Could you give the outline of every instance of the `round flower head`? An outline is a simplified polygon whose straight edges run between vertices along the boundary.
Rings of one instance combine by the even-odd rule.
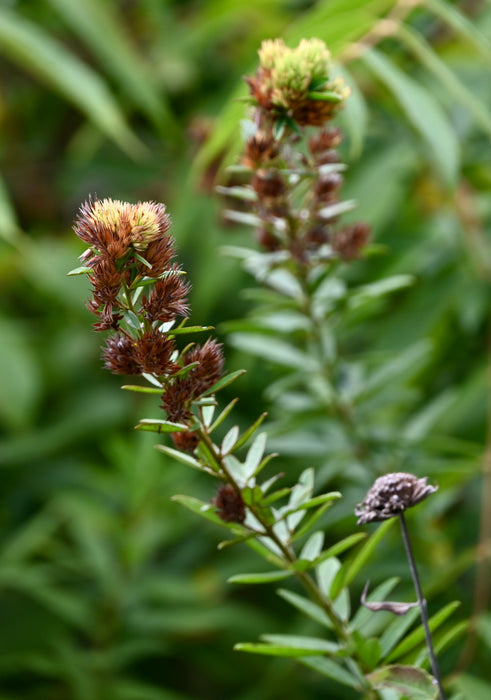
[[[116,259],[124,256],[130,247],[140,251],[145,251],[150,243],[163,237],[170,227],[170,217],[166,214],[164,205],[151,202],[140,202],[136,204],[106,198],[101,200],[90,200],[82,205],[74,229],[76,234],[93,249],[110,255]]]
[[[397,516],[409,508],[417,504],[436,491],[439,487],[427,485],[427,477],[419,478],[409,473],[400,472],[387,474],[378,478],[368,492],[363,502],[356,506],[355,513],[358,517],[357,525],[377,521],[381,521]]]
[[[255,76],[247,79],[254,101],[263,109],[279,116],[286,115],[301,125],[320,125],[329,119],[349,94],[349,90],[341,78],[331,78],[332,68],[330,54],[323,41],[314,38],[309,40],[303,39],[295,49],[288,48],[281,39],[263,41],[259,53],[260,64]]]

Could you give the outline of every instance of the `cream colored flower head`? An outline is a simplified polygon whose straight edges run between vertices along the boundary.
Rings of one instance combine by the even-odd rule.
[[[169,228],[170,224],[169,216],[165,213],[165,205],[152,202],[141,202],[134,204],[106,198],[106,199],[92,201],[85,211],[85,216],[96,226],[111,231],[116,235],[126,239],[133,248],[141,252],[146,250],[150,243],[164,235]]]

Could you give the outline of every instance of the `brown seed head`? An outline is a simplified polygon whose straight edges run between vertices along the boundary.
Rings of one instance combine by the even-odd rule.
[[[357,524],[362,524],[389,519],[396,516],[425,499],[437,490],[437,486],[427,485],[427,477],[419,478],[409,473],[399,472],[397,473],[390,473],[378,478],[368,492],[363,502],[356,506],[355,513],[358,517]]]
[[[199,364],[189,372],[187,377],[193,397],[197,397],[212,387],[220,378],[223,371],[224,359],[222,351],[222,345],[213,339],[208,339],[203,346],[197,346],[191,349],[184,357],[185,364],[190,364],[197,361]]]
[[[274,170],[265,170],[261,169],[255,173],[251,181],[251,185],[257,194],[259,199],[268,198],[274,199],[282,196],[285,192],[286,188],[284,180],[278,172]]]
[[[342,133],[340,129],[336,127],[329,127],[310,137],[308,144],[310,152],[313,154],[319,154],[325,151],[337,148],[342,141]]]
[[[167,416],[170,421],[180,423],[186,423],[191,416],[190,404],[193,398],[190,383],[188,377],[182,377],[176,379],[166,387],[161,400],[161,405]]]
[[[332,241],[333,249],[338,253],[340,257],[346,260],[352,260],[358,258],[361,252],[368,242],[370,234],[370,226],[364,222],[358,222],[337,231]]]
[[[159,376],[168,374],[175,370],[176,365],[170,360],[175,348],[174,340],[166,336],[157,329],[153,329],[145,334],[136,341],[136,346],[134,352],[135,358],[143,372]]]
[[[184,282],[183,278],[178,269],[177,269],[165,277],[156,281],[148,296],[144,295],[142,298],[142,308],[148,321],[168,322],[178,317],[187,317],[189,312],[189,307],[187,303],[187,295],[190,290],[190,285]]]
[[[315,191],[315,196],[318,201],[323,204],[330,203],[336,200],[338,191],[342,184],[343,180],[342,176],[338,173],[333,172],[322,175],[320,175],[316,183],[314,193]]]
[[[225,522],[232,522],[243,523],[246,516],[245,505],[241,493],[235,489],[231,484],[224,484],[219,488],[215,497],[212,501],[213,505],[217,508],[217,512],[220,518]]]
[[[242,159],[243,165],[253,169],[262,165],[267,164],[276,158],[279,152],[278,145],[270,131],[269,132],[258,130],[252,137],[248,139],[245,149],[245,153]]]
[[[135,353],[136,346],[136,342],[127,336],[122,334],[116,334],[106,339],[106,344],[102,351],[105,368],[116,374],[120,374],[133,375],[141,373],[141,369]]]
[[[189,431],[182,432],[171,433],[171,438],[176,448],[182,451],[192,454],[198,445],[199,443],[199,436],[195,432]]]

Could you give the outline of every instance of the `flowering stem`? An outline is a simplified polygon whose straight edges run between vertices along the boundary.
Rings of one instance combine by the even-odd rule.
[[[310,596],[328,616],[338,637],[348,645],[351,639],[351,635],[346,625],[333,608],[331,601],[323,594],[310,574],[304,571],[295,570],[295,574]],[[262,535],[269,538],[278,548],[289,567],[295,564],[296,559],[295,552],[278,537],[272,525],[263,518],[259,510],[250,504],[249,508],[256,519],[261,525],[263,529]],[[216,468],[220,470],[222,477],[238,491],[241,491],[238,485],[215,446],[204,424],[202,422],[197,433],[206,446]],[[372,688],[356,662],[353,659],[352,669],[356,674],[365,691],[372,700],[381,700],[378,691]]]
[[[429,626],[427,606],[426,600],[423,596],[416,565],[403,512],[400,512],[399,516],[404,543],[413,581],[415,588],[420,609],[422,622],[425,634],[426,644],[428,649],[432,671],[434,678],[434,683],[438,686],[440,700],[446,700],[439,671],[437,660],[434,650]]]

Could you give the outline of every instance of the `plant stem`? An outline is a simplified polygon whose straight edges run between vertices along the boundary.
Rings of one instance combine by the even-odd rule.
[[[248,506],[254,516],[261,525],[264,531],[264,535],[272,541],[280,551],[286,563],[294,570],[295,574],[310,596],[328,616],[333,626],[334,631],[347,646],[351,639],[351,634],[343,620],[339,617],[334,609],[331,601],[321,591],[313,578],[308,572],[295,570],[293,566],[296,561],[295,552],[281,540],[276,533],[272,525],[263,518],[259,510],[252,506]],[[216,448],[203,422],[202,421],[197,433],[205,444],[216,467],[218,467],[225,480],[233,486],[239,492],[240,488],[224,462],[222,456]],[[380,695],[376,689],[372,688],[362,672],[358,667],[358,663],[353,658],[353,665],[357,668],[362,691],[367,693],[370,700],[381,700]]]
[[[443,689],[437,661],[433,646],[429,625],[426,599],[423,596],[415,561],[410,541],[404,514],[400,513],[399,515],[404,543],[407,555],[420,609],[422,622],[424,630],[434,681],[438,688],[440,700],[446,700]]]

